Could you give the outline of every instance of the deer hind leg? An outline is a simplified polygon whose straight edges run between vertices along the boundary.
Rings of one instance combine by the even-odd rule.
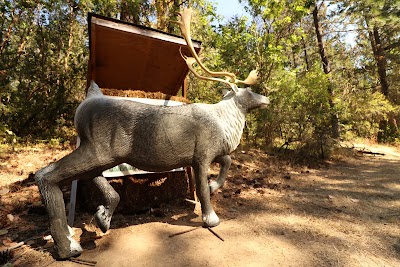
[[[202,220],[205,227],[213,227],[218,225],[220,221],[218,217],[213,209],[210,199],[210,189],[208,184],[207,175],[208,168],[207,165],[202,165],[200,166],[194,166],[195,177],[196,181],[196,192],[198,197],[201,204],[202,214]]]
[[[99,158],[93,150],[82,145],[71,153],[58,161],[47,166],[38,171],[35,175],[35,179],[37,183],[44,203],[48,213],[50,224],[50,231],[55,243],[55,257],[61,259],[66,259],[80,254],[82,249],[78,242],[73,239],[68,229],[63,196],[59,186],[59,182],[68,182],[74,179],[89,178],[98,175],[104,168],[113,164],[111,159],[107,159],[103,156]]]
[[[110,228],[110,224],[112,217],[113,213],[119,202],[120,198],[118,194],[114,189],[109,183],[105,177],[101,176],[98,176],[92,180],[94,183],[101,192],[105,201],[105,205],[101,205],[97,207],[97,211],[94,216],[96,220],[97,224],[104,234]]]
[[[47,210],[50,222],[50,231],[55,243],[56,258],[63,259],[82,254],[82,249],[78,242],[73,239],[68,227],[66,220],[65,209],[63,195],[58,184],[51,181],[53,168],[54,165],[52,164],[36,173],[35,177],[43,200]]]
[[[225,180],[227,176],[228,171],[231,165],[231,159],[229,155],[226,155],[215,158],[215,162],[216,162],[220,164],[220,169],[219,174],[216,180],[212,180],[209,182],[210,192],[212,193],[216,191],[216,190],[224,185]]]

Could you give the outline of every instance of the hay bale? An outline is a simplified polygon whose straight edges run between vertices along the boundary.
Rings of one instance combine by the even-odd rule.
[[[120,196],[120,202],[117,207],[115,213],[126,214],[133,214],[147,210],[151,208],[156,208],[163,204],[182,204],[189,193],[189,189],[188,177],[184,171],[175,171],[177,172],[157,173],[137,174],[133,176],[128,176],[113,178],[107,178],[110,184],[117,192]],[[78,192],[78,208],[91,213],[95,212],[98,205],[103,204],[102,195],[92,182],[83,181],[79,181]]]
[[[122,90],[105,88],[101,88],[103,94],[111,96],[127,97],[144,98],[156,99],[171,100],[188,104],[192,103],[187,99],[183,97],[178,96],[174,96],[162,93],[163,92],[147,92],[139,90]]]

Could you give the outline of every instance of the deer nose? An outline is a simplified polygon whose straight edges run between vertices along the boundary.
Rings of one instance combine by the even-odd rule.
[[[260,105],[261,108],[265,108],[270,102],[269,98],[265,96],[257,94],[256,93],[255,98]]]
[[[261,96],[261,99],[259,101],[261,102],[260,107],[260,109],[266,109],[270,102],[269,98],[265,96]]]

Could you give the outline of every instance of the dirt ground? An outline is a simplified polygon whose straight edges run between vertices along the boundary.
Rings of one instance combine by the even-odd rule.
[[[345,149],[338,154],[335,160],[321,164],[310,164],[315,167],[291,164],[259,150],[237,151],[233,156],[234,162],[230,170],[226,186],[212,196],[215,209],[221,220],[221,224],[213,229],[214,235],[209,229],[200,227],[199,207],[166,205],[138,215],[115,215],[110,230],[105,234],[101,233],[89,214],[78,213],[74,229],[84,249],[83,254],[77,259],[95,261],[97,266],[286,266],[400,266],[400,152],[397,148],[374,145],[357,144],[356,149]],[[0,251],[24,241],[23,245],[2,256],[3,263],[8,261],[10,266],[85,266],[78,263],[69,261],[54,261],[51,255],[53,242],[49,235],[46,215],[31,173],[70,152],[71,148],[36,146],[36,147],[20,148],[15,152],[0,151]],[[354,152],[362,149],[366,152],[383,153],[383,155]],[[217,165],[210,169],[210,176],[217,173]]]

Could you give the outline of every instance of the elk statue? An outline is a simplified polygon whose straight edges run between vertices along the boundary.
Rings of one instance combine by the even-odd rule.
[[[59,186],[61,182],[70,182],[75,179],[92,179],[106,199],[105,205],[99,206],[95,216],[98,225],[104,232],[109,229],[111,217],[119,201],[119,196],[102,175],[103,171],[122,163],[127,163],[142,170],[158,172],[190,166],[194,169],[197,195],[201,204],[203,224],[208,227],[218,226],[220,220],[214,211],[210,201],[210,194],[223,185],[231,162],[230,153],[236,149],[239,144],[244,126],[246,113],[253,109],[266,106],[270,102],[267,97],[254,93],[248,88],[238,88],[236,84],[255,84],[257,73],[253,71],[245,81],[237,80],[233,73],[209,71],[200,61],[191,42],[189,25],[191,13],[191,9],[185,9],[180,15],[181,19],[178,23],[193,57],[182,56],[191,70],[197,78],[226,83],[232,88],[218,104],[193,104],[169,107],[145,104],[121,98],[105,96],[93,81],[89,87],[86,98],[77,108],[74,121],[80,141],[79,147],[67,156],[41,169],[34,175],[48,213],[50,224],[50,231],[55,243],[56,258],[63,259],[79,255],[82,250],[80,244],[73,239],[67,224],[63,196]],[[220,164],[219,174],[215,181],[208,182],[207,177],[208,168],[213,161]],[[197,73],[192,66],[196,61],[210,77],[204,77]]]

